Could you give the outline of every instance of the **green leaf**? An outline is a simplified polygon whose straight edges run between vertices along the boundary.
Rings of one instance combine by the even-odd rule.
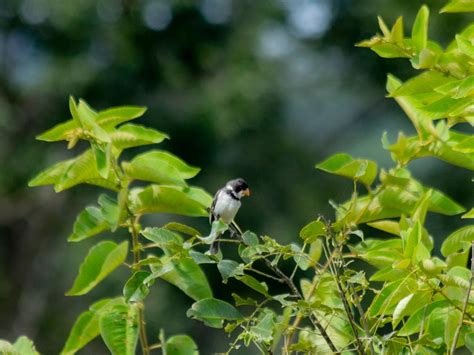
[[[462,249],[464,251],[469,249],[473,240],[474,242],[474,225],[469,225],[464,227],[457,230],[448,236],[443,243],[441,249],[443,256],[447,256],[458,251]]]
[[[436,88],[448,84],[452,83],[455,79],[442,73],[437,71],[433,71],[429,70],[422,73],[410,79],[405,82],[392,92],[390,93],[389,97],[406,96],[411,96],[416,95],[433,93]]]
[[[98,124],[96,120],[97,118],[97,113],[90,108],[84,100],[80,99],[78,105],[76,105],[74,98],[70,95],[69,103],[69,107],[73,118],[88,134],[92,134],[92,140],[110,143],[110,137],[106,131],[101,127]]]
[[[466,333],[465,336],[465,344],[467,348],[472,352],[470,353],[474,353],[474,332],[471,331],[470,333]]]
[[[69,140],[75,134],[82,130],[80,129],[79,125],[76,121],[72,120],[68,120],[57,125],[37,136],[36,135],[36,139],[41,141],[52,142],[64,140]]]
[[[474,208],[471,208],[471,210],[464,214],[461,218],[466,219],[473,219],[474,217]]]
[[[234,277],[238,275],[243,275],[243,264],[240,264],[235,261],[231,260],[221,260],[218,264],[217,266],[220,273],[222,277],[224,283],[226,283],[229,278]]]
[[[474,46],[469,39],[465,38],[460,35],[456,35],[456,42],[460,51],[468,56],[472,58],[474,58]]]
[[[393,315],[392,322],[393,328],[395,328],[405,314],[405,310],[406,310],[411,300],[415,294],[413,293],[406,296],[400,300],[394,310]]]
[[[391,43],[378,43],[380,44],[375,44],[369,48],[383,58],[408,58],[409,54],[403,50],[403,49],[396,45]]]
[[[448,269],[450,269],[457,266],[463,266],[467,265],[468,255],[470,250],[466,249],[465,251],[457,253],[452,253],[446,258],[446,262],[448,265]]]
[[[152,162],[156,162],[158,164],[168,164],[176,168],[179,172],[180,176],[184,179],[189,179],[194,177],[200,172],[200,168],[189,165],[181,159],[174,155],[166,151],[159,151],[155,150],[146,153],[141,156],[151,160]]]
[[[77,319],[70,332],[65,345],[61,352],[62,355],[70,355],[74,354],[81,349],[100,334],[99,323],[99,312],[106,307],[110,300],[100,300],[90,307],[90,310],[83,312]]]
[[[472,136],[470,137],[465,139],[460,142],[453,147],[454,150],[464,153],[474,153],[474,136]]]
[[[74,159],[69,160],[61,161],[47,168],[38,174],[28,182],[28,186],[32,187],[37,186],[49,185],[53,185],[57,184],[68,169],[73,163]]]
[[[148,285],[144,282],[148,277],[151,273],[147,271],[136,271],[128,280],[125,285],[123,290],[123,294],[126,302],[140,302],[144,300],[148,294],[149,290]]]
[[[238,306],[257,306],[258,302],[255,300],[249,297],[248,298],[244,298],[235,293],[232,293],[232,297],[234,298],[235,305]]]
[[[421,52],[427,45],[428,32],[429,10],[427,6],[423,5],[420,9],[417,15],[414,23],[412,29],[412,41],[415,48],[417,52]]]
[[[145,127],[141,125],[131,124],[126,124],[121,126],[111,134],[111,138],[113,146],[121,150],[134,147],[146,145],[155,144],[161,143],[164,139],[169,139],[169,136],[166,134],[157,130]]]
[[[79,296],[87,293],[108,275],[125,261],[128,251],[128,242],[125,241],[118,245],[116,243],[109,241],[103,241],[92,247],[80,267],[79,273],[75,280],[73,287],[65,294],[69,296]]]
[[[269,298],[271,297],[268,292],[268,287],[265,282],[260,282],[256,279],[253,277],[249,275],[244,275],[240,276],[235,276],[236,280],[237,279],[249,287],[265,296],[265,297]]]
[[[171,337],[166,341],[165,348],[166,355],[197,355],[199,354],[197,346],[192,338],[186,335],[176,335]]]
[[[191,318],[196,319],[202,321],[207,325],[211,327],[218,328],[222,328],[224,320],[240,320],[244,318],[237,309],[228,303],[221,300],[216,299],[212,298],[207,298],[194,303],[191,308],[187,311],[186,315]]]
[[[404,36],[403,23],[403,19],[400,15],[400,17],[398,17],[395,23],[392,28],[391,32],[390,37],[392,41],[398,44],[403,44]]]
[[[272,341],[272,337],[273,331],[275,324],[274,319],[274,315],[271,311],[267,313],[262,313],[265,315],[262,317],[258,317],[261,318],[254,326],[250,328],[250,332],[256,340],[256,341],[261,342],[268,343]]]
[[[255,246],[259,244],[259,240],[256,234],[250,231],[246,231],[242,236],[242,238],[245,244],[249,246]]]
[[[146,111],[146,107],[132,106],[120,106],[107,109],[99,112],[97,117],[97,121],[100,126],[107,130],[115,127],[120,124],[134,119],[142,116]]]
[[[411,186],[403,188],[393,187],[387,187],[380,192],[374,199],[369,196],[363,196],[358,198],[355,202],[351,200],[343,204],[346,211],[350,209],[351,214],[348,216],[338,214],[338,220],[343,217],[349,218],[352,216],[357,217],[357,223],[365,223],[377,220],[396,217],[413,213],[418,202],[422,197],[424,192],[428,189],[412,179]],[[448,197],[437,190],[432,190],[431,196],[428,209],[429,211],[447,215],[455,215],[463,212],[464,208]]]
[[[89,206],[84,209],[77,217],[74,224],[73,228],[73,232],[68,238],[68,242],[78,242],[96,235],[107,229],[107,224],[99,208],[93,206]]]
[[[392,323],[394,330],[403,318],[412,314],[414,309],[417,309],[429,303],[432,296],[431,291],[423,291],[409,294],[399,301],[393,313]]]
[[[408,277],[401,280],[398,280],[385,285],[381,291],[374,299],[369,309],[369,313],[371,317],[376,317],[380,315],[392,314],[396,306],[403,298],[417,290],[417,282],[413,279]]]
[[[273,340],[271,349],[274,353],[278,346],[282,336],[285,334],[290,322],[292,314],[292,310],[291,307],[286,307],[283,311],[282,315],[278,316],[276,321],[275,324],[275,328],[273,336]]]
[[[427,321],[425,325],[426,329],[426,333],[433,339],[440,338],[442,339],[444,335],[444,329],[445,331],[447,317],[451,307],[446,307],[444,308],[437,308],[432,311],[427,317]]]
[[[151,185],[145,188],[135,188],[130,191],[130,198],[132,211],[136,214],[155,213],[171,213],[181,215],[197,217],[207,217],[208,213],[205,208],[208,207],[195,200],[193,195],[187,190],[180,190],[176,189],[171,186],[165,186]]]
[[[411,216],[413,221],[419,221],[419,222],[422,227],[425,223],[426,215],[428,211],[429,206],[431,202],[432,192],[434,191],[430,190],[429,190],[424,193],[424,194],[422,198],[418,201]]]
[[[431,119],[439,119],[457,115],[459,111],[466,108],[472,104],[472,99],[468,97],[466,98],[457,99],[449,97],[443,97],[438,100],[431,103],[421,108],[425,117]]]
[[[11,355],[22,355],[17,352],[11,343],[4,340],[0,339],[0,354]]]
[[[101,194],[99,197],[98,202],[101,208],[100,209],[102,215],[107,224],[112,231],[115,231],[122,219],[120,208],[117,203],[117,200],[106,194]]]
[[[401,233],[402,237],[403,244],[404,250],[404,257],[407,258],[411,257],[414,253],[414,251],[416,247],[421,241],[421,235],[422,231],[421,228],[420,221],[416,221],[413,227],[408,230],[409,231],[403,232]]]
[[[100,332],[103,340],[110,352],[114,355],[135,355],[138,338],[139,327],[138,322],[138,307],[136,304],[114,305],[108,312],[101,315],[100,320]]]
[[[20,336],[15,342],[13,345],[13,349],[18,352],[19,355],[39,355],[39,353],[36,349],[33,343],[28,337],[24,336]],[[3,355],[2,349],[0,344],[0,351]]]
[[[216,260],[208,255],[205,254],[191,249],[189,252],[190,257],[198,264],[215,264],[216,262]]]
[[[452,97],[457,98],[462,98],[468,96],[472,96],[474,93],[474,75],[472,75],[461,81],[458,81],[459,84],[454,91],[455,95]]]
[[[293,254],[293,259],[296,264],[301,270],[306,271],[310,266],[314,265],[314,261],[310,259],[309,255],[302,250],[297,244],[293,243],[289,246],[291,247],[291,251]]]
[[[380,30],[381,30],[385,38],[389,38],[390,36],[390,31],[388,27],[385,23],[382,17],[381,16],[377,16],[377,18]]]
[[[443,13],[467,12],[474,12],[474,2],[471,0],[452,0],[446,5],[442,8],[440,12]]]
[[[172,259],[168,257],[162,257],[162,265],[151,265],[152,269],[152,275],[148,278],[150,279],[159,277],[179,288],[187,295],[195,300],[198,300],[212,297],[212,291],[210,287],[205,274],[196,262],[190,257],[181,257],[178,259]]]
[[[211,244],[221,235],[226,231],[228,230],[229,226],[220,219],[219,220],[215,220],[212,224],[211,229],[209,236],[203,237],[199,237],[200,240],[207,244]]]
[[[446,313],[445,321],[444,324],[434,324],[435,327],[441,325],[441,329],[444,329],[444,338],[446,346],[449,350],[451,348],[454,338],[454,334],[456,330],[459,323],[463,321],[461,319],[462,317],[461,312],[453,307]]]
[[[408,271],[405,269],[394,269],[392,265],[385,267],[376,272],[370,277],[370,281],[395,281],[405,277],[408,275]]]
[[[361,258],[378,268],[383,268],[390,265],[390,266],[397,260],[403,259],[401,241],[398,237],[397,239],[380,240],[368,239],[355,246],[351,246],[351,251]]]
[[[198,173],[200,169],[188,165],[183,161],[167,152],[161,151],[150,151],[136,157],[129,163],[122,163],[123,167],[126,173],[130,178],[164,184],[173,184],[182,186],[186,186],[185,180],[193,177]]]
[[[413,57],[410,60],[414,69],[432,69],[437,63],[441,54],[441,49],[440,51],[434,50],[431,48],[427,47],[423,49]],[[431,93],[427,98],[432,96],[437,94]],[[427,43],[430,44],[430,42]]]
[[[326,230],[325,224],[321,221],[317,220],[312,222],[311,222],[302,228],[299,234],[301,239],[302,238],[305,242],[306,243],[310,243],[314,242],[317,238],[321,236],[325,236]]]
[[[313,242],[312,242],[310,246],[309,257],[309,262],[308,267],[313,267],[319,260],[321,256],[322,252],[322,243],[323,243],[321,239],[318,239]]]
[[[119,181],[114,172],[111,170],[107,179],[101,177],[97,169],[94,156],[91,150],[89,149],[82,154],[72,160],[67,169],[55,185],[55,191],[58,192],[62,191],[82,183],[101,186],[113,190],[118,190]]]
[[[210,208],[213,198],[213,197],[203,189],[201,188],[186,186],[188,187],[184,187],[173,185],[174,186],[169,186],[169,187],[182,192],[184,193],[190,198],[195,201],[199,203],[206,208]]]
[[[111,147],[108,143],[104,148],[95,142],[91,142],[92,149],[96,162],[96,166],[100,176],[105,179],[109,176],[110,168],[110,156],[111,152],[110,151]]]
[[[157,247],[161,248],[165,253],[167,255],[172,255],[178,252],[182,249],[183,239],[180,235],[173,232],[165,228],[147,227],[141,233],[145,238],[155,243]]]
[[[428,317],[435,309],[441,309],[447,307],[451,304],[446,300],[441,300],[437,301],[423,305],[413,312],[407,321],[403,326],[398,333],[399,336],[408,336],[415,333],[419,331],[424,318]]]
[[[192,227],[176,222],[170,222],[165,225],[164,228],[173,231],[178,232],[182,234],[186,234],[189,235],[193,237],[200,236],[201,234],[198,230]]]
[[[316,165],[316,168],[331,173],[347,177],[354,180],[362,182],[365,186],[370,186],[376,177],[377,171],[377,167],[376,163],[370,160],[355,160],[349,155],[344,153],[340,153],[332,156],[323,162]]]
[[[368,223],[366,224],[373,228],[398,236],[400,236],[400,227],[398,222],[390,220],[378,220],[380,221],[376,221]]]

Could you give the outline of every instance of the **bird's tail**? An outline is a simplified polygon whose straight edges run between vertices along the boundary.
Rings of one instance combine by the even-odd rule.
[[[219,249],[219,241],[217,240],[213,242],[210,247],[209,252],[210,254],[214,255],[218,253]]]

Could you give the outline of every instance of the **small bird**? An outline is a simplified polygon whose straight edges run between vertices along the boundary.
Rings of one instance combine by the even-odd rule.
[[[215,221],[220,219],[225,223],[230,226],[234,219],[241,205],[241,198],[244,196],[250,196],[250,190],[246,181],[241,178],[237,178],[226,183],[224,187],[218,190],[214,197],[210,210],[209,220],[211,224]],[[219,247],[219,243],[216,239],[212,244],[209,250],[210,254],[217,254]]]

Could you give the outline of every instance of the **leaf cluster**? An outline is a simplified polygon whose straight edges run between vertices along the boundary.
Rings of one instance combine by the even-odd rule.
[[[67,296],[86,295],[118,267],[126,266],[131,275],[124,283],[123,294],[97,301],[78,317],[62,350],[62,354],[74,354],[99,335],[112,354],[135,354],[138,342],[144,355],[160,348],[164,354],[197,354],[196,343],[188,335],[176,335],[166,338],[163,329],[153,344],[148,343],[144,305],[150,289],[165,281],[178,288],[193,301],[186,315],[209,327],[222,329],[232,337],[227,354],[242,346],[253,346],[262,354],[303,352],[308,353],[451,353],[463,346],[474,352],[474,302],[472,290],[474,267],[466,268],[469,251],[474,248],[474,226],[466,225],[446,236],[438,258],[426,220],[436,214],[473,218],[474,214],[440,191],[425,185],[411,174],[409,164],[416,159],[431,157],[464,169],[474,170],[474,140],[464,127],[473,127],[474,67],[474,25],[467,26],[445,49],[428,37],[429,9],[423,5],[416,17],[409,36],[405,35],[403,18],[399,18],[390,29],[379,17],[380,33],[357,45],[369,48],[383,58],[407,58],[419,74],[404,82],[390,74],[387,80],[388,97],[395,99],[414,127],[416,134],[408,137],[400,133],[396,143],[382,137],[383,147],[390,152],[395,165],[389,169],[378,169],[377,162],[338,153],[315,166],[320,170],[350,179],[355,187],[348,201],[333,204],[336,216],[332,222],[320,216],[300,229],[300,242],[283,245],[273,238],[248,231],[242,233],[237,225],[214,221],[207,236],[191,226],[175,222],[157,226],[142,226],[141,217],[148,213],[164,213],[193,217],[205,217],[212,198],[204,189],[187,184],[199,171],[171,153],[160,150],[150,150],[127,161],[121,157],[125,149],[160,143],[169,137],[164,133],[129,122],[145,113],[145,108],[128,106],[95,111],[85,101],[70,99],[71,119],[52,128],[37,138],[48,142],[67,141],[70,150],[81,140],[86,140],[89,147],[74,158],[59,162],[43,171],[30,181],[30,186],[53,185],[57,192],[82,184],[97,185],[109,191],[98,198],[97,205],[87,207],[78,215],[68,240],[73,243],[96,237],[106,231],[127,230],[130,239],[117,242],[101,240],[88,251]],[[216,268],[225,284],[230,282],[239,284],[239,292],[232,294],[233,302],[216,299],[202,267],[203,263]],[[231,258],[221,253],[212,255],[204,251],[217,239],[235,247],[237,257]],[[21,337],[15,344],[0,341],[0,348],[13,354],[23,349],[27,353],[36,353],[32,343]],[[443,12],[472,11],[472,2],[453,0],[443,8]],[[356,262],[368,263],[373,271],[362,271],[354,266]],[[237,238],[225,238],[228,232]]]

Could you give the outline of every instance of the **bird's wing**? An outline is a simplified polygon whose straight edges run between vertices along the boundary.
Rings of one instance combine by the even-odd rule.
[[[211,225],[217,218],[217,217],[214,212],[218,197],[222,189],[219,189],[214,196],[210,209],[209,214],[209,221]]]

